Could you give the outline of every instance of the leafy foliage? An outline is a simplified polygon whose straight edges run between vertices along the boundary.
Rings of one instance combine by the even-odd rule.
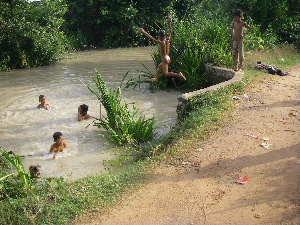
[[[32,182],[31,178],[29,173],[26,172],[22,161],[21,157],[14,153],[5,151],[4,149],[0,147],[0,169],[1,167],[0,174],[0,198],[4,197],[5,196],[16,196],[24,194],[31,186]],[[12,172],[15,171],[17,172]]]
[[[0,55],[0,70],[9,70],[15,68],[24,68],[34,66],[49,64],[56,62],[66,50],[67,46],[67,40],[60,28],[64,21],[63,16],[67,9],[64,0],[53,1],[49,0],[43,0],[39,2],[34,2],[30,3],[24,0],[15,0],[11,1],[1,1],[0,4],[1,9],[0,16],[0,46],[1,50]]]
[[[86,40],[85,45],[101,46],[106,48],[117,47],[125,47],[138,45],[141,41],[140,37],[143,36],[134,28],[147,24],[151,26],[162,21],[172,0],[163,1],[129,0],[84,0],[66,0],[69,6],[69,10],[65,16],[66,20],[64,29],[68,35],[74,37],[75,39],[82,34]],[[78,39],[81,43],[84,39]]]
[[[107,116],[101,115],[93,125],[104,128],[108,132],[109,136],[106,137],[113,142],[119,145],[129,144],[130,145],[135,145],[147,141],[151,139],[155,136],[154,128],[155,118],[146,119],[144,115],[133,105],[132,110],[129,109],[129,105],[121,99],[121,89],[120,87],[114,90],[110,90],[107,86],[100,74],[100,73],[96,71],[96,79],[93,79],[96,88],[95,88],[88,84],[86,85],[89,90],[99,99],[106,111]]]
[[[275,1],[271,0],[221,0],[217,1],[211,0],[202,1],[202,6],[204,6],[206,10],[214,10],[221,11],[229,15],[233,15],[233,12],[237,9],[243,9],[245,18],[247,21],[249,18],[253,19],[254,24],[259,25],[260,29],[260,32],[264,33],[272,30],[272,36],[278,38],[282,42],[287,42],[291,44],[294,44],[300,47],[300,0],[279,0]]]
[[[105,173],[95,176],[91,176],[79,179],[75,181],[69,181],[62,178],[48,178],[43,180],[43,182],[36,184],[35,188],[30,191],[26,197],[16,199],[8,198],[1,201],[0,210],[1,225],[22,224],[71,224],[74,219],[83,214],[88,212],[88,210],[96,208],[102,210],[116,202],[125,191],[128,188],[134,189],[141,183],[146,181],[148,177],[148,172],[151,167],[148,162],[138,162],[125,170],[118,173]]]

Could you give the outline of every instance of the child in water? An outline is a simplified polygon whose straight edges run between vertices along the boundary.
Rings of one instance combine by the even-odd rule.
[[[82,106],[81,104],[78,108],[78,121],[84,120],[90,118],[90,115],[86,112],[88,112],[88,107],[90,107],[84,104]]]
[[[50,154],[54,153],[54,154],[53,158],[56,159],[58,158],[57,152],[63,152],[64,148],[68,147],[68,146],[62,133],[60,132],[56,132],[53,134],[54,142],[56,142],[52,144],[50,148]]]
[[[37,107],[38,109],[43,108],[47,110],[50,109],[50,105],[47,103],[46,102],[46,96],[44,95],[40,95],[39,97],[39,101],[40,103]]]

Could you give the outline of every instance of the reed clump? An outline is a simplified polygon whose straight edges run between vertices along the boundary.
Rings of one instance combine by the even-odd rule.
[[[109,89],[98,71],[96,71],[96,79],[93,79],[94,83],[97,87],[92,87],[90,84],[85,86],[99,99],[101,104],[104,108],[106,112],[106,116],[104,115],[100,115],[100,118],[95,118],[97,122],[94,122],[94,125],[105,129],[108,133],[107,138],[114,143],[121,146],[129,144],[127,145],[135,146],[151,139],[156,135],[155,129],[154,125],[156,120],[154,117],[147,119],[132,103],[132,108],[130,109],[128,104],[123,100],[121,98],[121,86],[113,90]]]

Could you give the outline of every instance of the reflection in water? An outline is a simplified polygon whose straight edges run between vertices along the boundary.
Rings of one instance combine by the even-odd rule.
[[[155,73],[155,68],[150,54],[151,48],[131,48],[129,49],[122,49],[91,51],[73,54],[70,59],[66,59],[52,66],[6,72],[0,72],[0,92],[1,98],[0,111],[0,146],[9,151],[13,151],[18,154],[26,156],[24,163],[27,169],[32,165],[38,164],[42,166],[42,177],[58,177],[62,176],[74,179],[105,170],[102,161],[112,158],[115,146],[99,135],[100,129],[92,126],[93,118],[77,122],[77,110],[79,105],[84,104],[89,105],[89,112],[92,116],[99,117],[100,111],[98,101],[94,95],[90,93],[82,83],[92,83],[91,77],[95,77],[95,69],[99,71],[108,85],[117,86],[129,69],[129,76],[145,70],[141,63]],[[168,132],[176,117],[177,96],[181,93],[176,91],[170,92],[163,91],[149,92],[147,84],[140,89],[127,89],[123,91],[122,95],[128,103],[135,103],[137,108],[141,109],[147,117],[155,116],[158,120],[157,124],[160,135]],[[53,160],[48,153],[53,140],[52,136],[57,130],[63,133],[69,146],[60,156],[58,160]],[[38,98],[42,94],[46,96],[48,102],[51,106],[51,110],[37,109],[39,103]]]

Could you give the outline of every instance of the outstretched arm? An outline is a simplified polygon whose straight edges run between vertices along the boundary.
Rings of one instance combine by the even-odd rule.
[[[168,17],[167,22],[168,20],[169,32],[169,37],[168,38],[170,42],[172,35],[172,18],[170,17]]]
[[[161,43],[161,41],[156,39],[153,37],[142,28],[140,29],[142,33],[143,33],[150,39],[157,43]]]

